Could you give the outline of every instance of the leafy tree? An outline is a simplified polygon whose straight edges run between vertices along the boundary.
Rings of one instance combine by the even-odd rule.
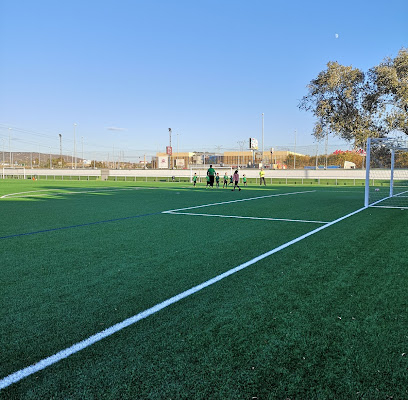
[[[361,146],[368,137],[384,137],[392,131],[397,130],[408,134],[408,53],[407,49],[402,49],[394,59],[386,59],[379,65],[370,69],[366,74],[358,69],[351,66],[343,66],[336,62],[328,62],[326,70],[320,72],[317,78],[312,80],[308,86],[309,93],[300,100],[299,108],[313,113],[317,118],[314,129],[313,135],[319,140],[329,133],[353,143],[357,147]]]
[[[364,107],[374,115],[377,115],[383,124],[387,132],[396,131],[401,131],[408,135],[408,49],[401,49],[395,59],[387,58],[381,64],[369,70],[367,90]]]

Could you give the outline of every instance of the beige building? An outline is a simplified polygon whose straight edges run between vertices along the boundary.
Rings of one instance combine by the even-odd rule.
[[[168,166],[169,168],[173,168],[182,169],[190,167],[188,166],[194,163],[194,157],[195,153],[191,152],[180,152],[178,153],[174,153],[170,156],[166,153],[156,153],[156,160],[153,160],[153,168],[158,168],[157,164],[157,160],[162,157],[168,157]]]
[[[188,168],[192,165],[198,165],[203,163],[203,157],[206,156],[206,163],[210,163],[209,158],[216,159],[213,164],[218,164],[222,163],[229,166],[244,166],[262,163],[263,158],[263,165],[268,168],[277,169],[285,168],[286,162],[288,158],[293,158],[295,153],[290,151],[276,151],[272,153],[269,151],[264,151],[262,156],[262,151],[254,151],[246,150],[244,151],[227,151],[220,155],[216,156],[210,153],[194,153],[192,152],[174,153],[170,156],[165,153],[156,153],[156,161],[153,161],[153,168],[157,168],[157,160],[164,157],[168,160],[168,167],[181,169]],[[296,156],[303,156],[299,153],[296,153]]]

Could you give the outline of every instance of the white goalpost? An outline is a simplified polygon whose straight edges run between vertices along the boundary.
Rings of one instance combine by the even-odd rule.
[[[367,141],[366,164],[365,199],[364,207],[398,208],[403,209],[408,209],[408,144],[407,140],[388,138],[369,138]]]

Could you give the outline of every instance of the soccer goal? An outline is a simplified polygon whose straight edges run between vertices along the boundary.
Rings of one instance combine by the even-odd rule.
[[[1,171],[1,173],[0,178],[5,179],[26,179],[26,171],[24,167],[3,167]]]
[[[365,207],[375,207],[408,209],[408,144],[407,140],[391,138],[369,138],[367,142],[366,163],[365,202]]]

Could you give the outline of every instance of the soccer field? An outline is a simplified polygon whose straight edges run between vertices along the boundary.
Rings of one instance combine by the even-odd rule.
[[[364,187],[303,185],[249,186],[242,190],[194,188],[187,183],[86,182],[2,180],[0,184],[1,323],[0,399],[404,399],[408,398],[407,235],[408,210],[364,208]]]

